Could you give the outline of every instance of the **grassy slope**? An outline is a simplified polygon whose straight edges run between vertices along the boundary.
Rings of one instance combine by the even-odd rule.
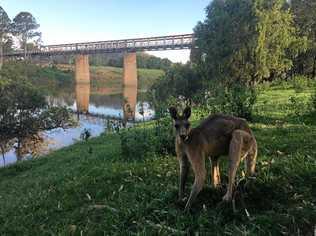
[[[176,205],[178,172],[177,162],[174,157],[162,156],[148,160],[133,163],[120,160],[120,140],[116,134],[107,135],[60,150],[42,159],[25,162],[0,170],[0,234],[22,235],[57,234],[82,233],[90,235],[105,232],[109,234],[122,234],[133,233],[150,234],[157,233],[166,235],[196,232],[214,234],[241,235],[247,233],[254,235],[270,234],[277,235],[281,233],[306,235],[313,232],[316,219],[316,163],[315,159],[316,135],[316,123],[309,117],[305,117],[303,122],[289,115],[284,107],[290,95],[294,94],[294,90],[275,88],[261,94],[257,106],[256,122],[252,124],[259,145],[258,178],[239,184],[239,194],[236,198],[236,212],[232,212],[232,206],[220,203],[224,190],[214,190],[208,184],[199,196],[191,215],[183,215],[183,205]],[[299,94],[305,99],[309,96],[308,92]],[[226,171],[223,175],[223,183],[227,182]],[[248,218],[245,209],[250,214]],[[221,165],[227,164],[223,160]]]
[[[113,89],[114,93],[120,93],[122,90],[122,82],[123,70],[122,68],[114,67],[95,66],[91,66],[90,69],[92,86],[97,87],[103,87],[105,86]],[[155,80],[164,75],[164,71],[156,69],[138,69],[138,90],[144,91],[148,90]],[[69,65],[59,65],[58,67],[62,69],[73,70],[73,66]]]

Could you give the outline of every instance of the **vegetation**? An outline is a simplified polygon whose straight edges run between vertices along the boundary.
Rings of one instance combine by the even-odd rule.
[[[123,69],[116,67],[94,66],[90,66],[91,85],[96,88],[101,87],[106,87],[110,89],[115,93],[120,93],[122,89],[122,83]],[[138,71],[138,90],[143,91],[147,91],[151,87],[154,82],[164,75],[164,71],[156,69],[144,69],[140,68]],[[72,71],[72,67],[63,65],[57,67],[66,72]]]
[[[168,69],[165,76],[155,82],[151,89],[152,97],[160,100],[165,103],[176,98],[183,97],[202,109],[215,112],[220,111],[250,119],[252,118],[253,106],[256,100],[256,85],[265,81],[286,80],[292,79],[297,82],[297,88],[306,81],[306,77],[313,73],[316,63],[313,55],[315,43],[314,32],[316,21],[314,14],[306,14],[316,7],[313,1],[307,1],[263,0],[248,1],[228,0],[213,0],[206,9],[206,19],[195,27],[194,31],[198,48],[192,51],[192,62],[186,65],[176,65]],[[303,70],[303,68],[307,62],[309,69]]]
[[[48,107],[45,98],[36,88],[32,86],[28,80],[28,75],[23,73],[19,69],[24,67],[15,66],[13,71],[11,67],[4,67],[0,75],[1,80],[0,87],[0,146],[2,155],[4,155],[4,151],[8,146],[8,144],[16,144],[11,140],[16,140],[17,146],[17,155],[19,159],[22,156],[20,152],[22,143],[29,139],[39,139],[39,131],[54,129],[60,127],[65,128],[70,125],[70,115],[67,109],[64,108]]]
[[[300,116],[301,122],[291,112],[292,108],[289,100],[291,96],[298,96],[307,103],[315,89],[315,85],[305,88],[304,92],[296,93],[292,82],[270,85],[266,84],[259,95],[255,107],[254,121],[251,125],[259,144],[259,152],[256,179],[245,180],[239,172],[237,192],[235,199],[235,212],[232,206],[221,203],[221,198],[226,188],[215,190],[208,186],[203,190],[193,208],[193,213],[189,215],[183,214],[183,206],[177,203],[178,165],[176,157],[149,150],[148,155],[142,156],[142,149],[135,152],[132,159],[128,159],[122,154],[123,148],[119,134],[109,134],[80,143],[53,153],[44,158],[20,163],[0,170],[0,206],[2,210],[0,214],[1,234],[23,235],[46,234],[131,234],[159,234],[168,235],[191,234],[232,234],[236,235],[289,234],[313,235],[316,216],[315,167],[316,124],[310,113]],[[227,183],[226,161],[224,157],[221,162],[221,169],[224,176],[223,181]],[[154,133],[153,126],[150,124],[136,128]],[[198,123],[197,114],[193,114],[194,124]],[[130,136],[127,142],[131,142],[135,136]]]
[[[39,39],[40,41],[41,34],[38,30],[39,26],[32,14],[28,12],[20,12],[13,20],[13,34],[18,37],[21,46],[24,50],[24,56],[26,59],[27,51],[27,45],[28,41],[34,39],[35,37]]]
[[[154,234],[173,235],[186,234],[275,235],[280,234],[295,235],[313,235],[316,223],[316,164],[315,160],[316,130],[316,85],[314,80],[316,68],[315,45],[315,1],[255,0],[213,0],[206,9],[206,19],[195,27],[197,49],[192,52],[192,62],[184,65],[178,64],[170,65],[169,61],[142,54],[138,55],[138,63],[144,68],[156,68],[156,70],[139,70],[141,88],[151,87],[150,94],[156,113],[156,120],[123,130],[117,125],[114,132],[90,139],[89,131],[82,132],[82,142],[56,152],[36,161],[23,162],[0,170],[0,233],[16,235],[53,234]],[[229,204],[221,203],[227,181],[227,161],[222,157],[221,166],[224,184],[219,191],[207,186],[199,196],[191,214],[183,214],[183,205],[177,202],[178,164],[174,155],[173,138],[170,118],[165,113],[170,104],[181,106],[188,103],[193,106],[193,127],[209,113],[221,112],[247,118],[258,142],[259,150],[256,178],[248,178],[239,170],[233,203]],[[7,146],[10,131],[25,129],[27,134],[34,133],[33,128],[39,131],[39,120],[50,120],[51,113],[42,112],[42,108],[46,108],[41,96],[28,85],[21,86],[12,79],[0,80],[0,96],[0,116],[4,131],[2,150]],[[92,66],[93,87],[106,78],[115,88],[122,73],[120,68]],[[122,55],[110,58],[100,57],[93,58],[93,65],[122,63]],[[31,66],[20,73],[25,75],[45,73],[49,76],[56,72],[55,68],[35,70]],[[17,66],[8,68],[6,74],[18,78],[14,70]],[[69,81],[69,76],[56,75],[61,82]],[[150,76],[160,79],[151,84]],[[14,117],[22,112],[25,118]],[[20,125],[17,130],[10,122]]]
[[[162,59],[158,57],[141,52],[142,53],[137,53],[137,66],[138,68],[151,69],[158,69],[165,70],[170,67],[171,63],[171,61],[166,58]],[[119,67],[123,67],[123,53],[117,53],[113,54],[109,54],[91,55],[90,58],[90,64],[94,66],[102,66]]]
[[[302,74],[306,75],[312,78],[316,78],[316,20],[316,16],[314,13],[316,10],[316,0],[307,1],[293,0],[291,2],[291,9],[294,16],[294,20],[298,34],[302,37],[306,37],[308,41],[306,51],[300,53],[295,60],[294,69],[295,73]]]
[[[10,37],[9,35],[11,27],[11,21],[7,14],[1,6],[0,7],[0,61],[0,69],[1,69],[3,62],[3,58],[2,57],[4,49],[4,45],[9,41]]]
[[[41,34],[38,29],[39,25],[34,17],[31,13],[27,12],[21,12],[15,16],[12,22],[11,21],[4,9],[0,5],[0,56],[4,51],[7,52],[14,50],[13,45],[13,41],[12,36],[15,36],[19,42],[18,46],[24,50],[24,57],[26,58],[27,51],[28,47],[34,47],[34,44],[39,44],[41,38]],[[0,64],[2,67],[2,60]]]

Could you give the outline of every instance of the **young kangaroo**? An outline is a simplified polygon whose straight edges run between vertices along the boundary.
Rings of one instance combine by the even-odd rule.
[[[237,169],[241,160],[246,158],[246,171],[248,175],[254,174],[257,154],[257,145],[256,140],[245,119],[224,115],[212,115],[205,119],[200,125],[195,128],[190,129],[190,123],[188,120],[191,114],[191,110],[189,107],[185,108],[182,115],[179,115],[175,107],[170,107],[169,112],[174,121],[174,125],[176,132],[175,147],[180,166],[179,200],[182,201],[189,169],[189,163],[191,164],[195,177],[194,183],[188,200],[185,207],[185,211],[189,211],[199,192],[202,190],[206,176],[205,159],[207,156],[211,160],[212,166],[211,174],[212,176],[212,185],[217,188],[220,183],[220,176],[218,160],[220,156],[228,154],[229,163],[228,172],[228,186],[227,191],[223,198],[224,201],[231,201],[235,179]]]

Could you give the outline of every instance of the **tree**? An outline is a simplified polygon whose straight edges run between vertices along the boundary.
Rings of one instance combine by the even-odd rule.
[[[205,22],[199,22],[194,30],[197,39],[196,43],[199,49],[199,53],[195,52],[194,61],[198,63],[199,68],[205,79],[219,79],[229,81],[242,81],[250,84],[254,84],[263,80],[274,77],[288,71],[292,65],[292,61],[287,52],[291,50],[292,45],[296,42],[295,30],[293,22],[293,18],[289,10],[285,8],[286,0],[213,0],[207,8],[207,16]]]
[[[316,12],[316,0],[291,0],[290,4],[294,17],[295,24],[299,34],[302,37],[307,37],[308,41],[307,50],[298,56],[295,64],[296,68],[296,71],[301,74],[309,74],[315,78],[316,76]]]
[[[182,96],[188,99],[193,97],[196,93],[202,89],[202,81],[199,76],[195,69],[190,63],[185,64],[175,63],[167,70],[165,75],[161,79],[156,81],[151,88],[151,91],[155,98],[156,99],[162,102],[166,101],[171,96],[177,97]]]
[[[1,69],[3,62],[3,50],[6,43],[10,40],[10,36],[9,35],[11,31],[11,21],[4,9],[0,6],[0,69]]]
[[[26,142],[26,139],[33,138],[37,138],[39,131],[49,130],[60,127],[64,128],[72,124],[71,123],[70,114],[66,108],[49,107],[46,102],[45,97],[35,88],[28,82],[28,78],[26,77],[22,67],[14,63],[11,65],[6,65],[1,72],[0,89],[0,147],[3,153],[7,144],[13,140],[17,140],[17,145],[18,157],[20,157],[22,144]],[[22,63],[25,67],[29,66]]]
[[[40,25],[38,24],[36,20],[32,15],[31,13],[27,12],[20,12],[13,20],[13,29],[14,35],[18,37],[20,41],[21,45],[24,50],[24,56],[26,59],[27,53],[27,49],[28,41],[33,39],[35,38],[39,38],[41,37],[41,33],[38,29]]]

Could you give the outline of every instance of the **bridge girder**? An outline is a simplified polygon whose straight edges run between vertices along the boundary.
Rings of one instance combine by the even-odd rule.
[[[183,34],[181,35],[176,35],[155,37],[141,38],[119,40],[103,41],[94,42],[78,43],[67,44],[51,45],[42,46],[38,49],[30,51],[26,54],[29,56],[45,56],[64,55],[91,54],[114,53],[146,51],[174,50],[186,49],[190,49],[194,47],[194,43],[195,39],[194,34]],[[4,57],[23,57],[25,52],[21,51],[20,52],[16,52],[5,54],[4,53]]]

